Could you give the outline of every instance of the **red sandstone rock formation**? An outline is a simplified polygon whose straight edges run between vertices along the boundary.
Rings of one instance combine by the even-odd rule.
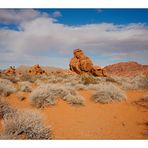
[[[28,72],[29,74],[34,75],[39,75],[46,74],[45,70],[42,69],[39,65],[39,64],[32,66]]]
[[[74,57],[70,60],[70,65],[69,63],[70,69],[70,70],[77,73],[78,74],[84,74],[86,73],[91,74],[95,76],[106,76],[106,75],[101,67],[97,66],[93,66],[93,64],[90,58],[86,56],[85,55],[81,49],[75,49],[73,53],[74,53]]]
[[[11,75],[16,74],[15,67],[10,66],[10,67],[4,70],[4,74],[6,74]]]
[[[118,63],[104,67],[104,68],[107,72],[107,73],[111,75],[122,76],[134,76],[142,74],[148,75],[148,65],[143,65],[136,62],[132,62],[133,61],[129,62],[124,62]]]

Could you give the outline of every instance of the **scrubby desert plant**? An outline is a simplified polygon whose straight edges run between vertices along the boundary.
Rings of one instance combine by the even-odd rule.
[[[32,90],[32,85],[31,87],[32,84],[31,83],[27,81],[25,81],[17,83],[19,84],[19,90],[23,92],[31,92]]]
[[[104,104],[105,103],[110,103],[116,101],[121,101],[127,98],[126,97],[126,96],[122,90],[113,84],[111,83],[101,83],[103,84],[99,84],[97,88],[98,88],[96,92],[93,94],[92,98],[95,102],[99,102]]]
[[[111,78],[113,79],[120,85],[125,89],[147,89],[148,87],[148,80],[147,76],[143,75],[139,75],[135,77],[119,77],[115,76]]]
[[[77,94],[72,94],[70,93],[64,97],[63,100],[67,101],[69,104],[78,105],[84,105],[84,98],[81,96]]]
[[[74,86],[76,90],[87,90],[87,86],[83,84],[78,84],[74,85]]]
[[[39,75],[32,75],[24,74],[20,76],[20,80],[23,81],[28,81],[32,83],[34,83],[37,79],[41,79],[41,76]]]
[[[37,107],[43,107],[49,105],[55,105],[58,98],[64,99],[62,98],[65,98],[70,92],[70,94],[74,96],[72,97],[77,97],[77,93],[74,92],[76,91],[68,87],[65,86],[67,85],[53,84],[45,84],[47,85],[42,85],[33,91],[30,96],[30,99],[33,105],[35,105]],[[65,99],[66,101],[68,100],[66,99]]]
[[[20,139],[18,138],[22,135],[26,137],[28,139],[51,139],[51,131],[50,129],[45,127],[42,122],[42,116],[38,113],[34,112],[31,110],[25,110],[19,111],[17,110],[16,112],[8,114],[4,116],[3,124],[4,128],[4,131],[0,137],[2,139],[10,138],[15,139]]]
[[[38,79],[35,81],[35,85],[40,86],[45,84],[42,80]]]
[[[18,78],[15,74],[11,75],[6,74],[2,73],[0,74],[0,78],[9,80],[10,81],[13,83],[16,83],[20,80],[19,77]]]
[[[96,80],[94,76],[90,75],[82,75],[81,79],[83,84],[85,85],[92,84],[96,84]]]
[[[58,96],[63,97],[65,95],[66,91],[67,90],[63,87],[59,86],[52,84],[54,85],[48,84],[44,85],[42,85],[36,89],[32,92],[30,97],[32,104],[36,106],[36,107],[40,107],[48,105],[54,105],[56,103],[57,97],[60,97]]]
[[[14,112],[14,109],[11,108],[8,103],[3,100],[2,99],[1,97],[0,100],[0,117],[2,118],[4,115]]]
[[[0,79],[0,94],[3,96],[9,96],[10,94],[15,92],[16,90],[16,89],[11,81],[10,81],[6,79]]]

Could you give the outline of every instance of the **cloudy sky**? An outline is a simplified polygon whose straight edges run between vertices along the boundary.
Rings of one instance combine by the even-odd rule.
[[[135,61],[139,62],[143,64],[148,64],[148,9],[0,9],[0,68],[5,68],[8,66],[12,65],[16,66],[21,65],[31,65],[39,63],[41,65],[68,68],[69,60],[73,56],[72,52],[74,48],[79,48],[83,49],[87,56],[89,56],[96,65],[104,66],[118,62],[127,61]]]

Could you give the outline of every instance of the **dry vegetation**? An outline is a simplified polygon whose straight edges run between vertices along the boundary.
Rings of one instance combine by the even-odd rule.
[[[17,111],[5,114],[3,119],[3,123],[4,129],[3,133],[2,133],[0,138],[2,139],[6,139],[9,137],[11,137],[11,139],[19,139],[20,137],[26,139],[51,139],[51,132],[49,128],[44,127],[43,123],[42,122],[43,120],[41,115],[31,110],[20,110],[22,111],[17,110]]]
[[[98,84],[96,92],[93,94],[92,98],[95,102],[99,102],[104,104],[106,103],[110,103],[116,101],[121,101],[125,99],[126,99],[126,94],[119,88],[113,84],[111,83],[101,83],[103,84]]]
[[[69,88],[63,85],[57,84],[45,84],[40,86],[31,93],[30,98],[31,101],[33,105],[35,105],[37,107],[43,107],[49,105],[55,105],[58,98],[60,98],[68,102],[68,103],[75,104],[83,104],[84,100],[83,102],[84,99],[77,94],[74,89]]]
[[[14,85],[10,80],[4,79],[0,79],[0,94],[3,96],[8,96],[16,91],[16,89]]]
[[[32,84],[31,83],[27,81],[25,81],[17,83],[19,84],[19,90],[23,92],[31,92],[32,90]]]
[[[72,105],[85,105],[85,99],[79,93],[79,91],[84,90],[93,90],[94,93],[91,97],[94,102],[104,103],[102,104],[109,103],[124,101],[127,97],[125,91],[131,89],[148,89],[148,77],[142,75],[135,77],[128,78],[124,77],[96,77],[88,75],[81,76],[77,75],[52,74],[51,74],[46,76],[29,76],[31,75],[14,76],[0,75],[0,96],[4,98],[4,99],[11,94],[15,93],[20,101],[26,99],[22,93],[29,93],[29,98],[33,106],[38,108],[51,106],[52,105],[56,105],[57,101],[61,99]],[[51,133],[50,129],[45,127],[42,122],[42,116],[39,114],[30,110],[15,110],[10,107],[5,101],[0,101],[0,115],[3,119],[4,132],[1,134],[0,138],[3,139],[51,139]],[[148,99],[148,94],[143,98],[146,102]],[[32,84],[36,87],[33,89]]]

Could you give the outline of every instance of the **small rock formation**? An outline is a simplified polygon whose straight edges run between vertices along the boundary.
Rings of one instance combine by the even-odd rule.
[[[12,67],[11,65],[10,67],[4,70],[4,74],[11,75],[16,74],[15,66]]]
[[[70,60],[70,65],[69,63],[70,69],[70,70],[77,73],[78,74],[82,75],[83,74],[87,74],[85,73],[91,74],[95,76],[106,76],[105,72],[104,71],[101,67],[97,66],[94,66],[92,62],[89,57],[85,56],[85,55],[81,49],[75,49],[73,53],[74,53],[74,57]]]
[[[38,64],[33,66],[28,70],[28,74],[33,75],[39,75],[46,74],[45,70],[42,69],[39,65],[40,64]]]

